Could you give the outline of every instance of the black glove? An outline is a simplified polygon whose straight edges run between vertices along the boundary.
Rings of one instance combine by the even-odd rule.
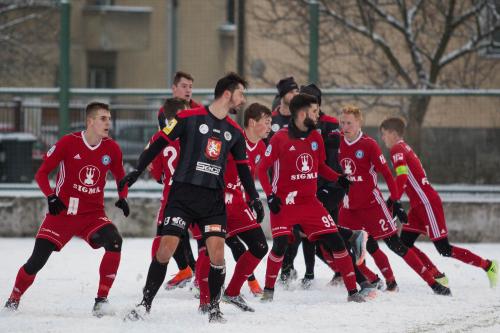
[[[267,197],[267,200],[268,206],[270,210],[273,214],[278,214],[281,208],[282,203],[281,202],[280,198],[278,197],[273,193]]]
[[[48,203],[49,213],[52,215],[57,215],[64,210],[67,209],[66,205],[64,204],[56,194],[52,194],[47,197]]]
[[[256,214],[256,218],[258,223],[261,223],[263,220],[265,215],[263,206],[261,201],[259,201],[261,200],[257,198],[253,200],[249,202],[248,201],[248,206],[252,209],[253,209]]]
[[[387,198],[387,206],[391,209],[393,213],[393,217],[397,217],[402,224],[407,224],[408,222],[408,217],[406,212],[402,206],[400,201],[399,200],[395,201],[393,201],[389,198],[388,200]]]
[[[122,210],[125,217],[128,217],[130,213],[130,209],[128,203],[125,198],[122,198],[115,202],[115,206],[121,209]]]
[[[140,175],[141,175],[142,171],[137,170],[133,170],[120,180],[118,187],[118,191],[121,192],[124,188],[127,183],[129,188],[136,182]]]
[[[337,182],[338,185],[343,188],[346,194],[348,194],[350,185],[351,185],[351,180],[350,182],[347,178],[347,175],[343,174],[342,175],[338,177]]]

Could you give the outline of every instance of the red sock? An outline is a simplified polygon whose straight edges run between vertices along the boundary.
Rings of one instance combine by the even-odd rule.
[[[116,275],[119,265],[121,256],[121,252],[116,252],[106,251],[102,259],[99,270],[100,278],[98,290],[97,297],[107,297],[110,290],[116,277]]]
[[[373,253],[371,255],[375,262],[375,263],[383,275],[386,280],[390,282],[395,280],[394,275],[387,256],[379,249],[378,249]]]
[[[357,266],[359,271],[363,274],[370,283],[372,283],[379,278],[378,277],[378,276],[366,266],[366,261],[364,261],[359,265]]]
[[[27,274],[25,270],[23,265],[19,270],[17,275],[16,278],[14,287],[10,296],[10,298],[16,299],[20,299],[21,297],[27,289],[31,286],[34,281],[36,274],[31,275]]]
[[[431,286],[431,285],[435,283],[435,280],[429,269],[426,268],[426,267],[419,258],[413,250],[413,248],[409,248],[407,253],[403,258],[408,265],[423,279],[427,282],[427,284]]]
[[[267,261],[266,273],[265,282],[265,287],[268,288],[273,289],[278,275],[279,270],[281,269],[283,258],[284,256],[279,257],[271,250],[269,253]]]
[[[162,236],[156,236],[153,241],[151,251],[151,258],[153,259],[155,257],[160,245],[161,237]]]
[[[245,251],[243,255],[241,255],[236,264],[234,272],[232,277],[225,291],[228,296],[235,296],[239,295],[242,285],[253,272],[261,260],[252,255],[249,251]]]
[[[194,281],[195,285],[199,287],[199,283],[200,277],[199,279],[200,273],[200,271],[202,260],[201,258],[203,254],[206,250],[206,247],[202,247],[198,249],[198,256],[195,265],[195,279]]]
[[[428,257],[427,255],[418,248],[414,246],[413,245],[412,249],[422,262],[430,271],[433,276],[437,276],[442,274],[434,264]]]
[[[353,267],[351,258],[346,250],[338,252],[333,252],[333,257],[337,267],[338,267],[343,279],[345,285],[347,290],[350,291],[356,290],[356,279]]]
[[[210,301],[210,294],[208,281],[208,277],[210,269],[210,260],[208,255],[206,252],[205,248],[202,249],[204,250],[200,252],[198,257],[199,265],[196,269],[196,273],[199,273],[198,280],[200,291],[200,304],[208,304]]]
[[[325,261],[328,265],[335,273],[340,272],[331,253],[326,250],[321,244],[320,247],[323,257]]]
[[[452,257],[465,263],[475,266],[480,267],[486,270],[490,267],[490,262],[480,257],[466,249],[460,248],[461,247],[452,246]]]

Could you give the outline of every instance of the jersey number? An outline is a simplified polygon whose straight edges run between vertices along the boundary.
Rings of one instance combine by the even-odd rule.
[[[256,218],[255,214],[254,213],[251,209],[247,208],[244,210],[247,215],[248,215],[251,220],[255,220]]]
[[[334,226],[335,224],[333,218],[329,215],[325,216],[322,216],[322,222],[324,223],[325,227],[329,228]]]
[[[388,231],[388,226],[387,228],[386,223],[387,221],[383,219],[381,219],[380,218],[379,223],[381,226],[382,231]]]
[[[173,176],[175,169],[173,165],[173,163],[177,157],[177,151],[174,147],[168,146],[164,149],[163,154],[167,159],[167,166],[170,172],[171,176]],[[170,177],[169,184],[170,186],[172,183],[172,177]],[[169,157],[167,156],[172,155]]]

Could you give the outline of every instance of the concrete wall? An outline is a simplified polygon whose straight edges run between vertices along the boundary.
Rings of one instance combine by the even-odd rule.
[[[492,203],[483,203],[445,202],[444,207],[449,229],[450,239],[454,242],[500,242],[500,202]],[[46,198],[34,197],[5,197],[0,197],[0,237],[31,237],[35,235],[42,220],[46,209]],[[116,199],[108,198],[106,202],[106,209],[109,218],[115,222],[124,236],[141,237],[150,237],[154,235],[156,228],[155,221],[159,200],[150,198],[130,198],[131,214],[126,220],[121,211],[113,206]],[[270,213],[266,212],[266,219],[263,224],[266,235],[270,237],[268,217]]]

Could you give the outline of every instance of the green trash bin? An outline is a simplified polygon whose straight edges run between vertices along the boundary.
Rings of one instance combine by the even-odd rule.
[[[30,133],[9,133],[5,134],[0,134],[1,156],[2,162],[2,172],[0,178],[1,182],[15,183],[24,182],[32,182],[34,176],[32,152],[34,143],[36,142],[36,137]]]

